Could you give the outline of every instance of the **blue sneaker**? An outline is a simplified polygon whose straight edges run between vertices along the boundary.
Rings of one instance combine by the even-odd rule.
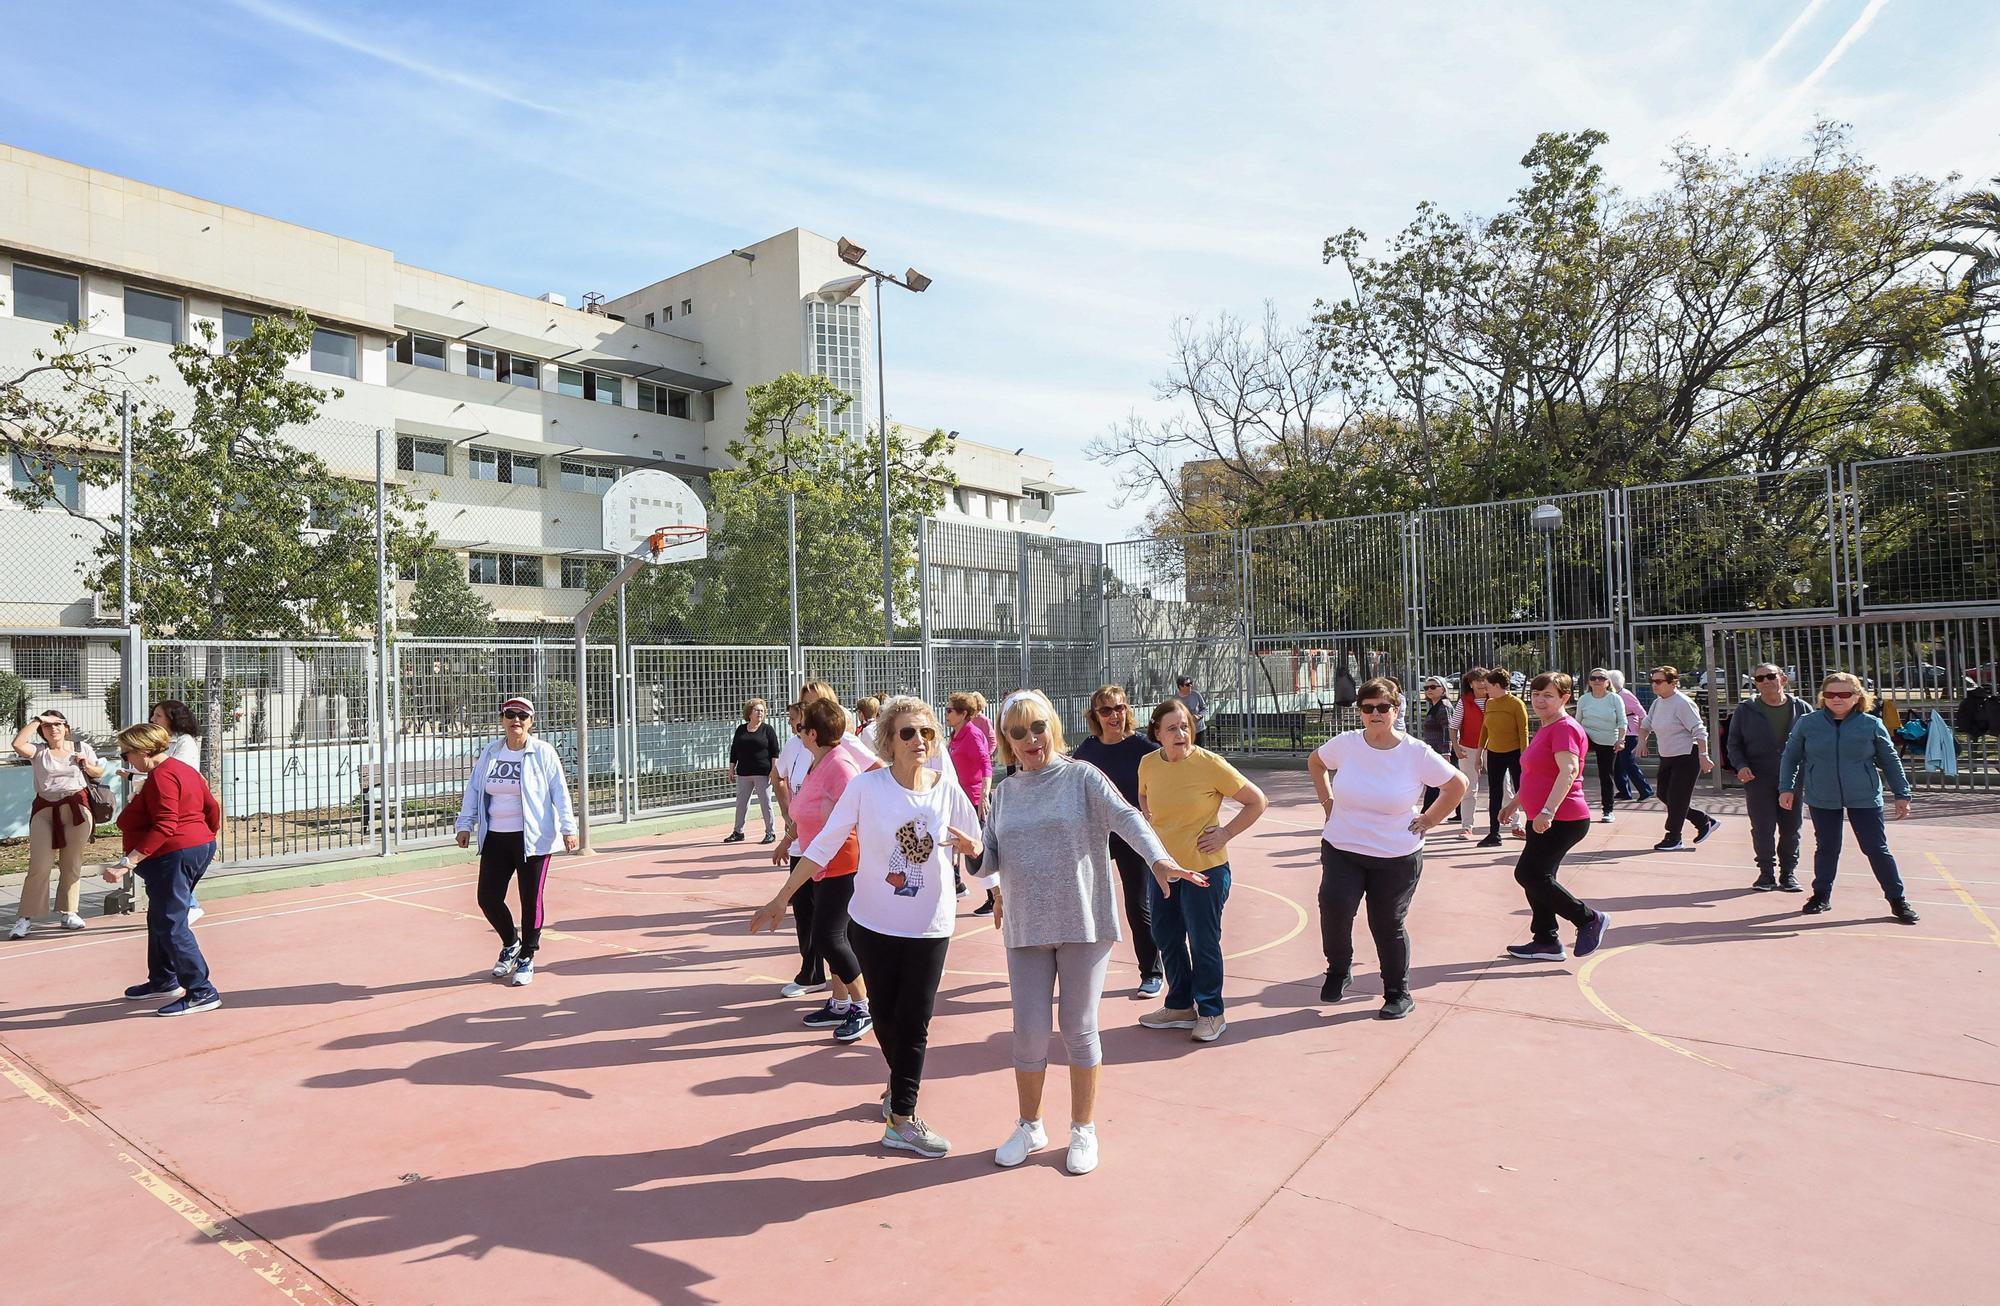
[[[508,980],[509,986],[522,987],[531,984],[535,977],[535,958],[533,954],[523,954],[519,958]]]
[[[177,982],[170,980],[160,987],[148,982],[128,987],[124,992],[124,997],[129,1000],[168,999],[180,997],[186,992]]]
[[[841,1025],[835,1030],[834,1037],[842,1043],[852,1043],[858,1041],[872,1026],[872,1016],[866,1008],[856,1008],[851,1010]]]
[[[204,1012],[218,1008],[221,1004],[221,996],[215,989],[209,989],[205,993],[189,994],[160,1008],[156,1014],[162,1017],[173,1017]]]
[[[834,1001],[830,999],[821,1006],[804,1016],[803,1023],[809,1027],[818,1028],[836,1028],[848,1019],[849,1012],[837,1010]]]
[[[1530,961],[1564,961],[1568,956],[1559,940],[1537,940],[1524,944],[1510,945],[1506,950],[1507,954],[1514,959]]]
[[[1593,910],[1592,914],[1579,929],[1574,947],[1574,953],[1578,958],[1586,957],[1597,951],[1600,947],[1608,926],[1608,914]]]
[[[1140,998],[1151,998],[1160,995],[1163,990],[1163,979],[1159,976],[1145,976],[1139,985],[1136,996]]]

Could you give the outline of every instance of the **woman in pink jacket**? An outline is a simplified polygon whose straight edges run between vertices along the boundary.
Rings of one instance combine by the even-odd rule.
[[[988,700],[974,690],[949,694],[946,721],[950,733],[946,748],[958,782],[983,822],[987,789],[993,769],[993,757],[997,741],[991,722],[984,715]],[[956,893],[961,898],[968,894],[962,878],[967,865],[956,867]],[[975,910],[975,915],[991,914],[994,899],[990,889],[983,905]],[[969,858],[969,869],[978,874],[981,858]]]
[[[1608,671],[1610,687],[1623,703],[1625,716],[1625,739],[1618,755],[1614,773],[1617,799],[1625,801],[1650,799],[1654,789],[1646,780],[1635,755],[1639,725],[1644,716],[1644,711],[1635,695],[1628,689],[1622,672],[1615,670]]]

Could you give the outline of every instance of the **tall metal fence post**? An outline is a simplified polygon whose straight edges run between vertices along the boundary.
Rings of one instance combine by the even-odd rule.
[[[1020,687],[1032,684],[1030,631],[1031,627],[1028,610],[1031,594],[1030,559],[1029,539],[1025,533],[1017,535],[1018,557],[1016,584],[1016,617],[1019,628]]]
[[[120,422],[121,444],[120,523],[120,623],[128,625],[132,624],[132,484],[134,475],[130,423],[131,406],[130,391],[121,391]]]
[[[1257,713],[1254,675],[1252,537],[1248,528],[1235,532],[1235,543],[1239,552],[1238,581],[1239,586],[1238,603],[1240,625],[1239,672],[1241,687],[1239,702],[1243,709],[1243,740],[1240,746],[1251,751],[1258,737],[1256,729]]]
[[[121,694],[121,713],[128,724],[139,720],[134,706],[143,709],[152,699],[147,654],[141,627],[136,622],[126,625],[122,653],[121,674],[125,688]],[[122,728],[118,722],[112,722],[113,729]]]
[[[627,730],[629,726],[629,714],[620,709],[626,700],[630,670],[627,604],[626,592],[621,589],[617,596],[617,634],[612,661],[612,697],[613,733],[616,744],[614,762],[620,780],[617,787],[619,817],[622,822],[630,822],[637,807],[633,799],[633,764],[627,748]]]
[[[387,500],[385,428],[376,427],[375,520],[377,575],[377,609],[375,625],[375,666],[371,695],[375,705],[378,756],[376,774],[382,793],[379,853],[385,857],[391,854],[393,843],[390,794],[395,773],[391,765],[396,733],[391,714],[388,675],[389,652],[388,631],[391,618],[386,520]]]
[[[1107,561],[1108,552],[1104,543],[1094,545],[1097,621],[1097,649],[1098,671],[1096,679],[1099,684],[1112,684],[1110,646],[1111,631],[1110,608],[1110,571]]]
[[[917,527],[917,559],[920,657],[919,690],[925,701],[935,703],[938,687],[936,683],[932,625],[929,559],[929,518],[920,518]]]

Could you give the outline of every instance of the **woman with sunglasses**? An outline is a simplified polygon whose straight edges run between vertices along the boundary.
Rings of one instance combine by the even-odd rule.
[[[1377,1017],[1398,1020],[1413,1010],[1408,981],[1410,946],[1404,922],[1422,871],[1424,836],[1457,808],[1466,779],[1431,745],[1400,731],[1402,695],[1396,680],[1379,676],[1364,683],[1356,693],[1364,728],[1335,735],[1308,757],[1308,768],[1325,817],[1320,853],[1322,876],[1319,892],[1322,944],[1328,968],[1320,995],[1323,1002],[1339,1003],[1351,982],[1354,918],[1364,898],[1381,971],[1385,1003]]]
[[[853,879],[848,932],[870,998],[876,1038],[887,1063],[889,1082],[884,1098],[884,1146],[932,1158],[947,1156],[951,1144],[916,1115],[931,1018],[956,918],[951,890],[953,852],[973,857],[983,852],[978,823],[966,793],[929,765],[942,742],[933,712],[922,699],[905,695],[885,703],[876,723],[876,737],[887,752],[888,767],[857,776],[848,783],[820,831],[805,850],[799,869],[816,876],[840,851],[850,836],[858,835],[858,869]],[[755,913],[750,931],[774,929],[785,906],[776,898]]]
[[[1171,859],[1186,870],[1206,872],[1208,884],[1149,885],[1151,918],[1167,981],[1163,1008],[1140,1017],[1141,1026],[1158,1029],[1188,1029],[1193,1042],[1213,1043],[1224,1031],[1222,918],[1231,883],[1227,844],[1253,826],[1269,806],[1265,794],[1222,758],[1195,744],[1196,719],[1181,697],[1169,697],[1153,709],[1148,734],[1161,747],[1141,760],[1139,772],[1140,805]],[[1238,802],[1240,810],[1227,825],[1217,825],[1223,800]]]
[[[1138,776],[1141,761],[1160,746],[1134,731],[1132,713],[1122,686],[1104,685],[1093,694],[1085,718],[1093,734],[1074,749],[1075,760],[1091,764],[1104,773],[1124,801],[1136,808],[1139,802]],[[1144,858],[1114,832],[1108,835],[1108,850],[1121,882],[1124,908],[1140,976],[1136,997],[1153,998],[1163,991],[1163,974],[1159,949],[1153,938],[1149,891],[1153,878]]]
[[[559,756],[551,745],[530,735],[535,711],[531,700],[516,695],[501,704],[502,735],[481,750],[468,780],[456,824],[456,842],[464,849],[477,837],[479,856],[477,901],[504,946],[490,974],[519,987],[532,983],[541,933],[545,923],[545,890],[550,864],[558,839],[566,850],[575,851],[579,840],[568,785]],[[517,887],[521,910],[519,930],[506,900],[510,884]]]
[[[1708,732],[1701,710],[1691,697],[1679,689],[1679,669],[1669,665],[1654,668],[1649,677],[1655,698],[1639,729],[1636,757],[1645,758],[1649,737],[1657,737],[1660,755],[1657,777],[1658,792],[1666,808],[1664,837],[1652,847],[1657,851],[1676,851],[1685,848],[1681,838],[1684,821],[1692,821],[1696,830],[1694,841],[1697,845],[1712,835],[1720,822],[1691,803],[1697,778],[1714,770],[1707,749]]]
[[[27,938],[34,920],[51,906],[51,872],[57,873],[53,904],[63,930],[85,929],[85,921],[79,913],[83,852],[95,829],[87,794],[89,782],[102,779],[105,771],[89,743],[74,739],[70,724],[60,711],[45,711],[23,725],[12,744],[15,753],[29,761],[33,793],[29,821],[29,866],[10,939]]]
[[[1798,719],[1786,742],[1779,768],[1779,807],[1792,811],[1802,791],[1815,833],[1814,883],[1801,914],[1827,913],[1839,861],[1843,815],[1867,857],[1896,921],[1913,925],[1921,919],[1908,902],[1896,862],[1887,845],[1882,796],[1884,776],[1893,792],[1895,820],[1909,817],[1912,789],[1886,725],[1872,714],[1873,697],[1854,674],[1835,671],[1824,677],[1817,710]]]
[[[1612,668],[1607,674],[1612,692],[1621,700],[1625,713],[1625,733],[1622,747],[1616,759],[1616,798],[1621,801],[1642,801],[1652,799],[1654,788],[1647,782],[1636,758],[1639,731],[1644,718],[1644,709],[1627,685],[1623,672]]]
[[[1609,918],[1578,899],[1556,879],[1565,855],[1589,833],[1590,809],[1582,789],[1581,770],[1588,737],[1583,727],[1567,713],[1574,682],[1566,672],[1543,672],[1530,683],[1530,705],[1539,723],[1523,758],[1520,787],[1503,814],[1510,820],[1520,811],[1534,812],[1514,874],[1524,891],[1531,913],[1531,941],[1508,947],[1508,955],[1520,960],[1559,961],[1567,959],[1557,931],[1558,918],[1576,926],[1575,956],[1588,957],[1601,946]]]
[[[1052,1028],[1051,1007],[1060,989],[1059,1022],[1066,1048],[1072,1106],[1066,1166],[1071,1174],[1088,1174],[1099,1162],[1094,1110],[1101,1059],[1098,1013],[1108,962],[1119,933],[1117,879],[1107,839],[1121,836],[1163,887],[1180,878],[1198,888],[1208,884],[1207,876],[1177,867],[1143,817],[1096,767],[1064,758],[1061,725],[1048,699],[1037,691],[1022,690],[1009,697],[1000,711],[1000,756],[1019,770],[996,791],[986,832],[984,869],[997,876],[995,925],[1003,931],[1013,1012],[1013,1054],[1019,1112],[1014,1130],[994,1155],[997,1164],[1011,1168],[1048,1143],[1040,1115]]]
[[[1577,699],[1575,716],[1587,735],[1591,756],[1597,767],[1600,798],[1601,821],[1608,823],[1614,820],[1615,784],[1619,750],[1625,736],[1625,704],[1611,688],[1610,671],[1599,666],[1588,673],[1586,693]]]

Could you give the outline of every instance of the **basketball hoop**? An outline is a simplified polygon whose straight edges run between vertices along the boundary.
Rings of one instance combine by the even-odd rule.
[[[678,524],[656,528],[642,545],[652,561],[659,561],[668,550],[681,551],[698,542],[705,540],[709,532],[706,526]]]

